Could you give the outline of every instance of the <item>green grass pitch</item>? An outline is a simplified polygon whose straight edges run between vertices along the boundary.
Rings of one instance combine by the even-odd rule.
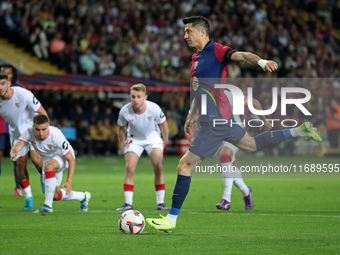
[[[215,206],[220,200],[222,193],[222,180],[218,178],[193,178],[191,188],[178,219],[176,230],[170,235],[156,231],[147,226],[141,235],[122,234],[119,230],[117,224],[120,213],[114,210],[124,203],[123,189],[124,167],[124,158],[113,157],[103,158],[77,159],[77,167],[73,183],[73,191],[89,191],[93,194],[88,213],[80,213],[78,201],[54,201],[54,214],[35,214],[23,210],[24,198],[14,197],[13,163],[6,157],[2,163],[2,175],[0,179],[0,254],[183,254],[340,254],[340,179],[334,178],[246,178],[245,182],[253,187],[254,210],[249,212],[244,210],[244,205],[241,193],[234,186],[230,211],[224,212],[216,210]],[[156,204],[151,163],[147,157],[142,157],[136,170],[135,183],[134,208],[138,210],[146,217],[157,217],[160,213],[154,210]],[[332,164],[340,163],[338,158],[290,158],[286,157],[272,158],[241,157],[237,160],[239,165],[250,165],[270,162],[280,164],[310,162]],[[165,203],[170,206],[172,193],[176,179],[176,169],[179,157],[164,157],[164,167],[166,186]],[[34,209],[39,209],[45,198],[41,191],[38,173],[30,162],[29,169],[32,190],[34,197]]]

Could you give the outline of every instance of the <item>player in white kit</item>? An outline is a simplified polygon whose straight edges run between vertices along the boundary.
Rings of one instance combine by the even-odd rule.
[[[46,111],[30,91],[20,87],[10,87],[10,83],[7,74],[0,72],[0,114],[9,125],[10,142],[12,147],[17,143],[20,136],[23,131],[32,126],[33,122],[32,122],[34,115],[38,113],[47,115]],[[30,148],[29,144],[26,144],[22,150],[18,155],[17,166],[18,177],[25,197],[25,210],[33,210],[33,198],[29,181],[29,178],[27,170],[28,152]],[[33,162],[39,170],[38,165],[41,165],[42,160],[40,156],[32,151],[31,156]]]
[[[216,208],[220,210],[229,210],[230,208],[231,196],[233,183],[239,189],[243,196],[246,210],[252,210],[254,205],[253,206],[252,193],[252,188],[244,183],[242,178],[241,173],[236,164],[236,160],[235,156],[239,148],[228,142],[224,141],[221,149],[218,153],[218,157],[221,164],[226,169],[231,169],[236,170],[235,174],[228,175],[228,172],[223,172],[222,174],[224,191],[222,197],[221,202],[216,205]],[[267,131],[272,129],[271,123],[267,122],[265,116],[259,114],[259,117],[264,123],[260,130]],[[227,96],[231,106],[231,109],[233,109],[233,98],[231,92],[225,89],[225,93]],[[259,110],[263,110],[261,105],[258,100],[254,99],[253,98],[252,103],[255,109]],[[239,115],[233,115],[234,119],[236,123],[243,123]],[[246,96],[244,99],[244,108],[248,107],[247,98]],[[229,178],[231,176],[234,178]]]
[[[88,204],[92,196],[90,192],[82,192],[72,191],[72,184],[76,163],[73,148],[59,129],[49,125],[49,118],[45,115],[36,115],[33,120],[33,126],[25,130],[20,137],[19,140],[11,150],[10,155],[11,159],[15,158],[24,147],[26,144],[30,143],[43,159],[42,173],[44,177],[45,189],[45,201],[42,207],[37,212],[42,213],[46,212],[49,213],[53,212],[52,205],[53,200],[76,200],[80,201],[80,212],[88,212]],[[61,187],[65,187],[66,189],[60,189],[63,173],[64,169],[68,169],[68,177],[66,182]]]
[[[131,87],[130,93],[131,102],[121,108],[117,124],[119,125],[118,136],[120,149],[124,154],[126,165],[126,171],[124,181],[124,189],[125,203],[121,208],[117,208],[117,211],[124,211],[132,209],[134,184],[134,174],[139,158],[145,149],[148,154],[152,163],[155,176],[154,182],[156,193],[156,201],[157,205],[156,210],[170,210],[164,203],[165,184],[162,165],[163,157],[163,150],[168,141],[168,127],[165,115],[157,104],[147,101],[146,88],[143,84],[136,84]],[[126,126],[128,127],[126,136]]]

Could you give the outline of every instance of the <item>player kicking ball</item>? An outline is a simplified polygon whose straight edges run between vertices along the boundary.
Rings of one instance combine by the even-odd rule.
[[[33,118],[33,127],[26,129],[20,136],[19,140],[11,150],[10,153],[10,158],[14,161],[16,160],[20,151],[27,143],[31,143],[35,149],[43,159],[42,172],[45,185],[45,201],[42,207],[36,212],[39,213],[52,213],[53,211],[52,206],[53,200],[76,200],[80,201],[80,212],[88,212],[88,204],[92,196],[90,192],[82,192],[72,191],[72,184],[76,163],[73,149],[62,133],[58,128],[49,125],[49,120],[47,116],[40,113]],[[68,169],[68,177],[66,182],[61,187],[65,187],[67,189],[60,189],[63,173],[66,168]]]
[[[164,231],[170,233],[175,229],[178,216],[181,210],[184,201],[190,189],[191,177],[191,173],[195,167],[206,158],[212,158],[218,150],[224,140],[232,143],[238,148],[246,152],[254,152],[280,143],[288,139],[295,137],[302,137],[307,140],[312,139],[321,143],[322,139],[315,128],[313,128],[311,123],[307,122],[303,124],[298,128],[271,131],[267,131],[252,138],[241,126],[229,124],[233,120],[230,102],[227,100],[223,100],[220,105],[216,106],[214,97],[211,99],[210,95],[216,93],[218,97],[225,97],[223,91],[219,90],[218,92],[212,89],[213,83],[226,81],[228,61],[243,62],[252,65],[261,67],[264,71],[271,72],[277,70],[278,66],[274,61],[267,61],[252,53],[237,51],[229,47],[210,40],[209,36],[210,26],[208,21],[205,17],[199,16],[195,16],[182,19],[185,26],[184,37],[189,47],[196,50],[192,57],[191,77],[194,82],[191,83],[195,98],[194,105],[189,119],[184,126],[188,134],[193,127],[194,134],[196,131],[195,124],[200,123],[200,128],[189,149],[180,160],[177,169],[177,179],[172,198],[172,205],[167,216],[160,218],[147,218],[146,222],[155,229]],[[229,125],[225,125],[217,127],[213,126],[213,119],[224,119],[228,121]],[[202,105],[202,98],[206,98],[206,113],[201,110],[198,106]],[[199,80],[209,77],[210,85],[206,86]]]

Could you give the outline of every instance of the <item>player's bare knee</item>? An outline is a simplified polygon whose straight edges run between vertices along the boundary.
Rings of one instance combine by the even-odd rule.
[[[46,172],[51,171],[55,171],[54,167],[53,166],[50,162],[48,162],[45,164],[44,171]]]
[[[246,152],[246,153],[250,153],[255,152],[257,151],[257,147],[255,143],[254,144],[249,146]]]
[[[154,165],[153,168],[155,173],[162,173],[163,170],[162,163],[158,163]]]
[[[129,175],[133,175],[135,171],[135,167],[128,165],[126,167],[126,174]]]
[[[223,147],[220,153],[220,155],[223,154],[227,154],[232,157],[233,155],[233,150],[231,148],[227,147]]]
[[[180,175],[190,176],[190,162],[189,164],[181,160],[180,160],[179,164],[177,168],[177,173]]]

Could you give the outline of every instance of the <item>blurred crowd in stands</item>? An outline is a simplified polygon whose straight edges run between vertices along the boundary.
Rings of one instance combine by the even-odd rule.
[[[30,51],[39,58],[48,60],[70,73],[78,73],[86,75],[107,75],[112,74],[171,82],[188,83],[190,75],[191,52],[183,38],[183,17],[194,15],[202,15],[208,18],[211,26],[211,38],[237,50],[254,52],[264,59],[272,59],[280,65],[277,73],[267,73],[245,64],[229,63],[228,76],[232,78],[242,77],[273,78],[330,78],[330,82],[309,83],[307,88],[312,94],[312,99],[308,104],[312,114],[311,120],[320,130],[323,135],[327,138],[327,118],[331,111],[336,118],[337,111],[332,110],[340,101],[340,83],[333,78],[340,78],[340,18],[340,0],[310,0],[300,1],[278,0],[143,0],[100,0],[29,0],[25,1],[15,0],[2,0],[0,7],[1,34],[11,42]],[[182,94],[160,93],[153,98],[155,102],[170,110],[170,114],[175,121],[180,135],[188,104],[188,95]],[[254,94],[265,110],[271,107],[271,86],[256,86]],[[81,111],[77,106],[83,103],[73,99],[73,112],[67,117],[70,124],[84,125],[91,131],[89,116],[78,118],[87,121],[88,125],[75,120]],[[301,123],[306,118],[298,111],[293,110],[290,114],[290,118],[295,118]],[[109,104],[99,105],[100,111],[104,113],[110,108]],[[92,130],[108,122],[102,117],[103,122],[93,126]],[[114,126],[116,115],[109,120]],[[300,83],[287,85],[301,87]],[[92,120],[98,118],[91,113]],[[55,110],[62,104],[54,105]],[[93,112],[94,108],[87,111]]]

